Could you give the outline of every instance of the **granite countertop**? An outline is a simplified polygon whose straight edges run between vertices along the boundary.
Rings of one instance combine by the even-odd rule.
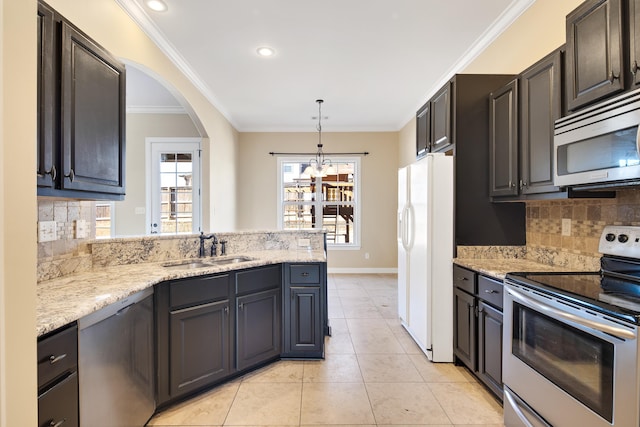
[[[37,335],[40,336],[79,319],[108,305],[163,281],[197,276],[285,262],[326,262],[325,251],[297,250],[268,250],[244,252],[240,255],[254,258],[250,261],[233,264],[225,264],[195,269],[170,269],[162,266],[179,260],[122,265],[101,268],[40,282],[37,287],[37,317],[36,321]],[[217,258],[201,258],[203,262]]]
[[[565,266],[554,266],[527,259],[487,259],[457,258],[452,261],[456,264],[499,279],[504,279],[507,273],[512,272],[559,272],[582,271]]]

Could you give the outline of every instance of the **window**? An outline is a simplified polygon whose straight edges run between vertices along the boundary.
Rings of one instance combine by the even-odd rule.
[[[96,210],[96,219],[95,223],[96,231],[96,239],[108,238],[112,237],[114,234],[113,230],[114,226],[113,216],[114,210],[114,202],[96,202],[95,208]]]
[[[337,248],[359,248],[360,240],[359,201],[359,184],[360,158],[334,157],[326,176],[311,176],[306,170],[310,160],[306,158],[279,158],[278,208],[279,227],[284,230],[323,228],[326,232],[328,245]]]

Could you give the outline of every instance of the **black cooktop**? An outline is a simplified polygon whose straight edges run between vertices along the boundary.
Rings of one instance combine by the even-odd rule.
[[[533,288],[541,292],[609,315],[636,324],[640,324],[640,285],[626,280],[619,280],[613,285],[613,289],[605,289],[611,281],[609,277],[601,272],[555,273],[508,273],[506,278],[521,285]],[[629,288],[628,293],[620,289],[625,287]]]

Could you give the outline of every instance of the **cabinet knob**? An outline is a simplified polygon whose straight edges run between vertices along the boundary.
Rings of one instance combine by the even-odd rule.
[[[611,85],[612,84],[616,81],[615,80],[619,79],[620,75],[618,74],[617,76],[612,70],[609,75],[609,80]]]
[[[238,306],[239,309],[242,310],[244,306],[244,303],[240,303]]]
[[[638,70],[639,69],[637,60],[634,60],[632,65],[631,68],[631,73],[635,76]]]
[[[55,355],[51,355],[49,358],[49,363],[53,365],[54,364],[65,358],[68,355],[66,354],[62,354],[57,356]]]
[[[224,308],[224,312],[227,316],[229,313],[229,308],[230,307],[226,306]]]
[[[63,425],[66,421],[66,419],[62,419],[62,420],[56,422],[55,420],[51,420],[49,424],[47,425],[50,427],[59,427]]]
[[[308,277],[309,275],[309,273],[307,272],[302,272],[301,275],[303,277]]]
[[[64,177],[69,178],[70,182],[73,182],[75,177],[75,174],[73,169],[70,169],[70,170],[69,174],[65,175],[64,176]]]
[[[49,171],[46,171],[45,174],[51,175],[52,182],[53,181],[55,181],[57,177],[57,171],[54,165],[52,165]]]

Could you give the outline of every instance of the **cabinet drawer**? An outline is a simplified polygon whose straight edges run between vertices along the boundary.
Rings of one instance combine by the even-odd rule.
[[[502,281],[494,279],[480,275],[478,278],[478,297],[492,304],[501,309],[503,308],[503,285]]]
[[[171,283],[170,288],[170,305],[172,309],[175,308],[186,307],[203,303],[226,299],[229,298],[229,275],[224,275],[217,276],[193,278]]]
[[[77,367],[77,326],[74,325],[69,328],[48,337],[38,342],[37,348],[38,366],[38,389],[49,383],[57,377],[67,372],[75,371]]]
[[[61,424],[67,427],[76,427],[79,425],[78,402],[78,377],[76,371],[65,379],[38,397],[38,427],[48,427]]]
[[[282,282],[281,275],[281,265],[279,264],[274,266],[264,267],[238,272],[236,275],[236,295],[258,292],[279,287],[280,287]]]
[[[454,286],[464,290],[469,293],[474,294],[476,289],[476,273],[470,270],[466,269],[454,264],[453,269],[453,284]]]
[[[298,264],[289,266],[290,278],[290,283],[295,284],[320,284],[320,265],[316,264]]]

